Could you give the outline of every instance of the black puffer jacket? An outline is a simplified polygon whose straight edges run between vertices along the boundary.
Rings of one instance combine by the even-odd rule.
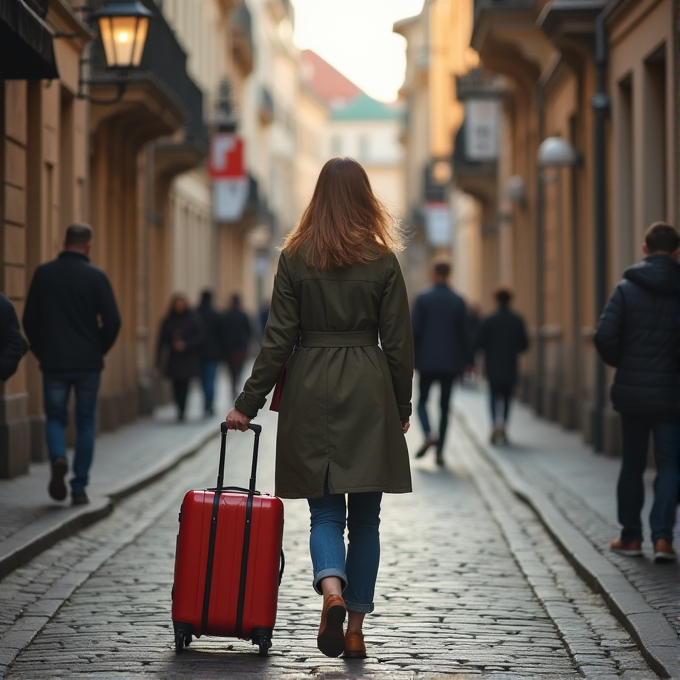
[[[594,340],[599,354],[606,363],[617,368],[611,391],[611,397],[615,410],[622,412],[651,413],[677,416],[680,412],[680,269],[673,259],[665,255],[653,255],[626,270],[623,281],[618,284],[597,325]]]

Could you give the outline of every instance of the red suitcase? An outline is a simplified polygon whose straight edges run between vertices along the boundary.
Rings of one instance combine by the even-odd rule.
[[[254,490],[261,425],[248,425],[255,434],[252,468],[249,489],[223,486],[227,431],[226,423],[221,424],[221,447],[217,487],[213,489],[188,491],[181,506],[176,552],[172,607],[176,652],[181,654],[183,647],[189,645],[193,636],[209,635],[249,639],[258,646],[261,655],[266,655],[270,646],[276,617],[278,589],[283,572],[283,505],[280,499]]]

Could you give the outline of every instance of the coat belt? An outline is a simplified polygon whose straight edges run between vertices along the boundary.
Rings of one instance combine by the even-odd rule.
[[[378,344],[378,329],[373,330],[348,332],[335,332],[301,331],[300,347],[331,348],[347,348],[352,347],[375,346]]]

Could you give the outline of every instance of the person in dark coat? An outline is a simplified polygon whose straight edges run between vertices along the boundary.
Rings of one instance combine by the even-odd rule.
[[[157,356],[157,366],[162,373],[172,381],[174,398],[177,409],[177,422],[184,422],[187,398],[191,379],[199,377],[201,372],[200,352],[205,336],[202,321],[198,313],[190,309],[185,295],[178,293],[173,296],[168,314],[161,324],[158,341]]]
[[[52,472],[48,490],[54,500],[65,500],[67,493],[64,478],[68,470],[64,429],[68,421],[68,403],[71,390],[75,393],[76,439],[72,478],[70,482],[72,504],[79,505],[89,503],[86,491],[94,450],[97,400],[104,357],[114,343],[122,324],[111,285],[105,273],[91,264],[88,256],[92,246],[93,233],[90,225],[72,224],[66,231],[64,249],[56,259],[37,267],[31,282],[23,314],[23,325],[33,352],[38,359],[43,376],[43,388],[46,438]]]
[[[204,412],[206,416],[212,416],[214,412],[215,383],[219,364],[224,355],[225,342],[222,315],[212,305],[212,291],[204,289],[197,311],[202,321],[204,332],[204,341],[200,349],[201,373],[201,381],[204,398]]]
[[[496,290],[495,296],[498,306],[497,311],[482,320],[477,337],[476,348],[484,354],[486,374],[489,385],[491,420],[492,424],[491,443],[508,443],[506,429],[509,413],[510,402],[518,377],[518,355],[528,349],[528,339],[524,322],[521,317],[510,310],[512,295],[508,289],[501,287]]]
[[[468,324],[465,301],[448,286],[451,269],[449,262],[441,260],[434,263],[432,271],[434,286],[416,297],[412,312],[412,323],[415,353],[415,368],[419,373],[419,397],[417,411],[426,439],[416,453],[417,458],[423,457],[431,446],[436,445],[436,460],[438,465],[444,465],[443,451],[449,418],[450,400],[454,381],[462,376],[471,355],[468,332]],[[430,390],[434,382],[440,385],[440,406],[439,437],[433,434],[427,410],[427,402]]]
[[[279,414],[276,459],[276,493],[286,498],[307,498],[311,522],[310,545],[314,574],[313,587],[324,598],[316,646],[326,655],[365,658],[366,650],[362,630],[365,615],[374,610],[374,595],[380,559],[380,509],[383,492],[404,493],[411,491],[409,460],[404,434],[409,426],[413,372],[413,352],[406,287],[394,249],[402,247],[396,223],[374,195],[364,169],[351,158],[333,158],[322,169],[312,199],[295,230],[286,238],[279,261],[265,335],[251,374],[227,419],[228,428],[243,430],[262,407],[286,364]],[[347,632],[342,626],[347,614]]]
[[[477,377],[475,373],[475,351],[476,343],[482,320],[482,314],[479,306],[475,304],[468,304],[466,313],[468,340],[469,355],[466,362],[467,368],[463,376],[463,383],[471,386],[475,385]]]
[[[680,300],[678,295],[679,269],[674,259],[680,246],[680,237],[674,227],[659,221],[647,228],[643,250],[646,256],[641,262],[627,269],[600,317],[593,338],[601,358],[616,370],[610,394],[614,409],[620,413],[623,439],[621,468],[617,488],[618,519],[622,527],[620,536],[611,543],[611,550],[630,556],[641,555],[643,534],[641,515],[644,499],[643,474],[646,466],[649,438],[652,433],[656,472],[653,506],[649,517],[655,562],[672,562],[677,557],[672,545],[678,487],[678,452],[680,444]]]
[[[18,318],[14,307],[9,299],[0,293],[0,380],[5,381],[9,379],[16,371],[23,353],[23,348],[24,342],[20,330]]]
[[[231,306],[223,315],[223,325],[225,341],[225,359],[231,376],[233,397],[235,400],[240,391],[242,370],[247,358],[249,341],[252,333],[250,320],[242,308],[241,298],[239,294],[234,293],[231,298]]]

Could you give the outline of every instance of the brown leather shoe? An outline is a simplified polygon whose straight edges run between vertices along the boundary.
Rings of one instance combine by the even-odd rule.
[[[641,541],[636,540],[630,541],[624,541],[620,536],[612,541],[610,545],[611,550],[625,556],[637,557],[642,555]]]
[[[334,595],[330,595],[324,602],[317,642],[318,649],[327,656],[332,657],[337,657],[341,655],[345,649],[345,637],[343,628],[346,612],[344,600],[340,596]]]
[[[367,657],[363,633],[359,630],[350,630],[348,629],[345,636],[345,646],[343,656],[343,658],[363,659]]]
[[[654,542],[654,559],[656,563],[668,563],[676,561],[676,552],[669,541],[665,539],[659,539]]]

